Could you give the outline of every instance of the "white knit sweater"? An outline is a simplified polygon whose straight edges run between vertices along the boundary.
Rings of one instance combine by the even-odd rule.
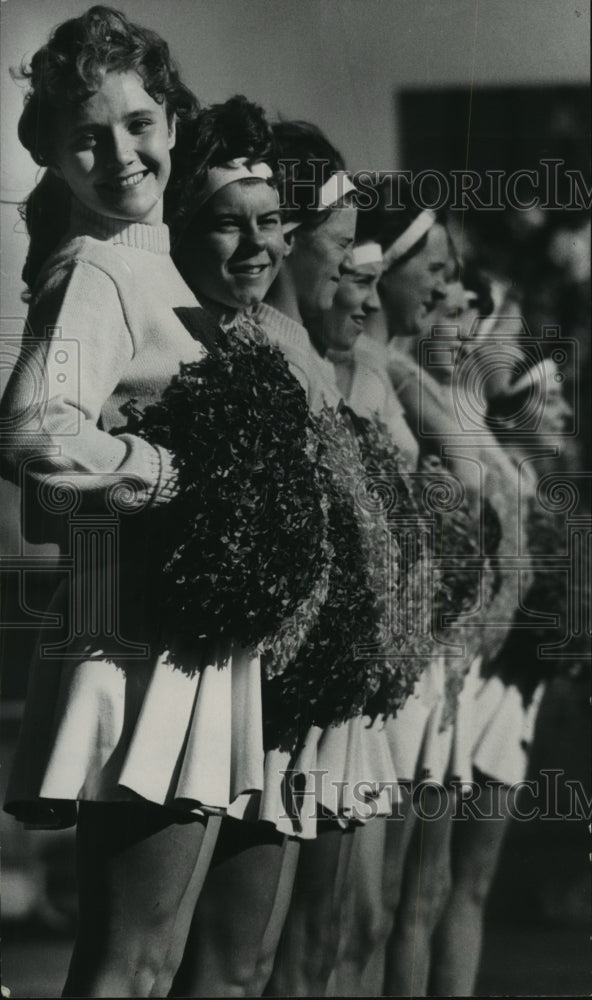
[[[59,473],[70,481],[86,505],[102,504],[107,489],[120,479],[133,477],[137,506],[168,499],[172,479],[171,454],[127,432],[114,436],[108,432],[126,425],[120,408],[133,398],[140,409],[158,398],[182,362],[196,361],[204,356],[204,347],[192,337],[174,311],[179,307],[200,307],[170,259],[168,227],[108,220],[78,206],[73,213],[71,229],[63,244],[48,260],[34,288],[21,355],[11,377],[2,403],[4,475],[20,484],[38,486],[49,474]]]
[[[393,389],[388,371],[388,358],[387,349],[362,333],[356,341],[351,352],[330,351],[328,355],[334,365],[346,364],[351,366],[352,372],[351,388],[347,400],[348,405],[361,416],[367,418],[378,417],[388,428],[392,438],[412,468],[416,468],[418,455],[418,444],[406,421],[404,409]]]
[[[272,344],[281,350],[293,374],[301,384],[306,394],[310,410],[314,413],[319,412],[323,406],[336,407],[340,401],[341,395],[337,387],[333,365],[328,361],[320,356],[312,344],[305,328],[300,324],[264,302],[258,309],[257,318]]]

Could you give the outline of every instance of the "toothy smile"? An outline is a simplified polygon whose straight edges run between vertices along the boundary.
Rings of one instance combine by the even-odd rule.
[[[141,183],[143,179],[147,176],[148,171],[140,171],[124,177],[115,177],[109,180],[101,183],[101,187],[103,187],[113,191],[119,191],[136,186]]]
[[[246,265],[236,266],[230,269],[232,274],[250,277],[251,276],[255,277],[258,276],[266,270],[268,265],[264,264],[259,265]]]

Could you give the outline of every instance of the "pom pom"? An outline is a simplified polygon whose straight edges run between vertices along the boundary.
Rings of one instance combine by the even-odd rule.
[[[295,654],[318,614],[326,591],[331,550],[328,544],[328,507],[318,469],[318,444],[303,391],[278,350],[271,346],[254,322],[240,314],[229,324],[220,324],[207,339],[208,354],[198,362],[183,365],[158,402],[148,407],[129,429],[173,452],[180,493],[151,516],[160,518],[162,567],[158,595],[161,607],[163,644],[173,662],[188,671],[196,671],[198,659],[186,653],[204,641],[226,639],[250,651],[281,647],[280,662]]]
[[[381,652],[384,642],[384,626],[386,607],[393,599],[394,578],[385,558],[388,529],[384,518],[365,495],[366,475],[353,430],[343,414],[326,409],[313,419],[322,445],[319,456],[319,470],[329,496],[329,541],[334,552],[329,572],[327,596],[316,621],[294,660],[281,671],[271,655],[264,658],[266,680],[263,685],[264,726],[267,746],[295,750],[312,724],[324,728],[361,714],[379,687],[388,663]],[[359,646],[375,647],[378,654],[359,655]]]
[[[397,553],[397,566],[390,566],[395,582],[395,595],[388,611],[388,669],[384,671],[379,689],[366,707],[369,715],[395,716],[411,693],[434,651],[431,630],[432,609],[440,576],[431,559],[431,533],[415,480],[404,458],[392,439],[387,427],[377,417],[371,420],[352,415],[367,479],[367,488],[378,504],[382,504],[391,536],[390,551]]]

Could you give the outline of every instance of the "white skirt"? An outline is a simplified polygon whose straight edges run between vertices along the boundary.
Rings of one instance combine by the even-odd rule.
[[[452,776],[463,782],[471,782],[474,766],[487,776],[510,786],[525,779],[537,716],[545,687],[544,682],[538,685],[529,703],[525,705],[520,691],[515,684],[507,684],[498,676],[494,675],[486,679],[481,677],[481,657],[476,657],[472,664],[459,699],[459,706],[455,725]]]
[[[68,659],[48,659],[39,652],[31,670],[25,712],[4,808],[33,827],[60,828],[76,824],[77,801],[117,802],[141,800],[199,815],[217,813],[240,819],[269,822],[285,835],[309,838],[317,835],[317,806],[343,823],[388,812],[388,783],[396,778],[385,729],[359,718],[337,727],[311,727],[299,752],[294,755],[277,750],[264,753],[260,660],[239,649],[202,651],[192,674],[173,665],[165,652],[139,661],[121,656],[110,659],[95,648],[90,656],[87,641],[80,639],[68,649]],[[128,589],[125,638],[150,644],[151,624],[141,601],[141,583],[133,594]],[[59,589],[50,610],[67,618],[66,593]],[[39,646],[56,639],[53,632],[41,637]]]
[[[445,703],[445,682],[446,678],[445,657],[439,656],[432,659],[417,682],[414,691],[396,717],[387,720],[386,727],[395,770],[399,781],[413,781],[419,778],[425,778],[442,783],[448,770],[452,739],[452,727],[443,729],[441,725]]]

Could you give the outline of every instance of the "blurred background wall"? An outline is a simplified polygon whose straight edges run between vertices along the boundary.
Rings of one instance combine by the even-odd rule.
[[[395,92],[416,86],[461,85],[587,83],[589,76],[589,0],[299,0],[116,0],[112,4],[166,37],[188,83],[203,102],[222,100],[239,91],[260,102],[270,113],[309,119],[321,126],[344,152],[350,169],[389,169],[401,167],[399,123],[396,118]],[[3,199],[20,201],[35,183],[35,167],[16,139],[16,126],[22,105],[23,87],[10,80],[9,70],[43,43],[51,27],[91,6],[84,0],[7,0],[1,5],[2,141],[1,187]],[[3,257],[1,288],[3,317],[22,315],[20,274],[27,243],[15,206],[3,204],[1,217]]]

